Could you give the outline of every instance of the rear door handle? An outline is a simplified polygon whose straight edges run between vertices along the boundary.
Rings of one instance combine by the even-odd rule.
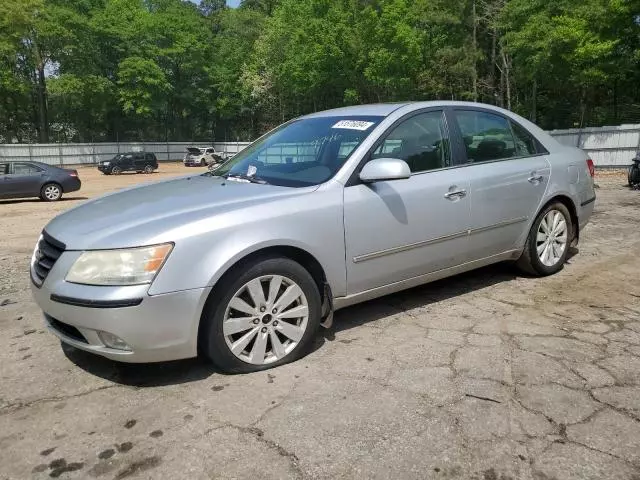
[[[538,175],[532,174],[528,179],[529,182],[535,184],[540,183],[543,179],[544,178],[542,175]]]
[[[461,190],[455,190],[447,192],[443,197],[449,200],[454,200],[458,199],[463,198],[467,195],[467,191],[463,189],[459,189]]]

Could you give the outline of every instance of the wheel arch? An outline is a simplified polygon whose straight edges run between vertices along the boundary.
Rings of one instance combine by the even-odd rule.
[[[576,205],[570,196],[560,193],[554,195],[545,202],[538,211],[535,218],[546,208],[551,204],[556,202],[560,202],[567,208],[569,212],[571,217],[572,229],[571,243],[575,241],[579,240],[579,222]]]
[[[203,320],[209,309],[210,303],[215,300],[222,282],[235,270],[245,268],[250,264],[265,258],[280,257],[288,258],[298,263],[309,272],[318,287],[321,297],[323,297],[324,287],[327,281],[325,270],[315,256],[304,249],[296,246],[286,245],[275,245],[263,247],[248,253],[237,260],[226,268],[212,287],[208,294],[201,313],[198,326],[198,349],[200,349],[200,337],[202,330]]]

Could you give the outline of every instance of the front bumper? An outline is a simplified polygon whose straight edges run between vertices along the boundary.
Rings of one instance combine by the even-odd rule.
[[[187,166],[201,166],[202,159],[198,158],[194,158],[190,159],[187,159],[183,160],[184,165]],[[206,161],[205,159],[205,163],[207,163]]]
[[[201,313],[210,290],[209,288],[187,290],[151,296],[147,294],[149,285],[121,287],[100,287],[74,284],[64,281],[64,276],[80,252],[63,252],[51,270],[40,288],[32,283],[32,291],[36,302],[44,312],[46,324],[49,330],[64,342],[77,348],[118,361],[135,363],[165,361],[194,357],[197,353],[197,336]],[[110,348],[102,340],[98,332],[107,332],[120,338],[129,346],[130,350]],[[62,297],[64,302],[74,298],[76,304],[63,303],[52,299],[52,295],[56,298]],[[92,306],[81,306],[77,303],[86,305],[92,302]],[[128,302],[131,306],[120,307]],[[116,305],[113,309],[108,305]]]

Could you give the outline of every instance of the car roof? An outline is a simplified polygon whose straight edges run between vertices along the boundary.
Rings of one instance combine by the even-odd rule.
[[[386,116],[403,107],[410,106],[416,109],[434,107],[479,107],[504,112],[504,110],[493,105],[475,102],[453,101],[448,101],[412,101],[392,103],[365,104],[339,108],[318,112],[303,116],[302,118],[345,116]]]
[[[0,163],[24,163],[36,165],[42,167],[51,167],[60,168],[60,167],[56,165],[52,165],[37,161],[29,160],[30,159],[20,160],[10,160],[4,161],[0,159]]]
[[[387,116],[397,109],[410,103],[408,101],[403,103],[390,103],[368,104],[344,107],[328,110],[312,113],[304,116],[301,118],[327,117],[340,116]]]

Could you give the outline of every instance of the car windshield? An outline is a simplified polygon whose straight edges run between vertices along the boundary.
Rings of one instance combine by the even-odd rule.
[[[286,123],[242,151],[208,175],[221,176],[282,186],[297,187],[317,185],[331,179],[357,147],[383,118],[379,116],[342,116],[340,117],[322,117],[301,119]]]

